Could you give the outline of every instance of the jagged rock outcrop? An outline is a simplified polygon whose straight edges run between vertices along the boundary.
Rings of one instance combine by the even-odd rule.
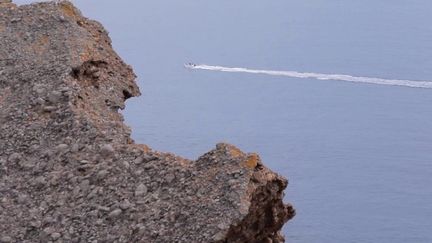
[[[99,23],[82,17],[79,11],[69,2],[32,4],[18,7],[9,1],[0,0],[0,242],[283,242],[279,232],[284,223],[294,216],[293,207],[282,203],[283,191],[287,185],[287,180],[264,167],[257,154],[246,154],[231,145],[222,144],[193,162],[168,153],[156,152],[144,145],[135,144],[130,137],[130,132],[118,110],[123,108],[125,100],[140,94],[132,69],[122,61],[113,50],[107,33]]]

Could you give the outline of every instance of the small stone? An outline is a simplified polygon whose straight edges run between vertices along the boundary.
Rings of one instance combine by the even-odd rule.
[[[46,224],[54,223],[57,221],[52,217],[48,216],[44,218],[43,223]]]
[[[28,200],[28,196],[23,194],[22,194],[18,196],[17,200],[19,204],[25,204]]]
[[[141,176],[141,175],[143,172],[143,170],[136,170],[133,172],[135,176]]]
[[[116,209],[110,212],[108,215],[109,218],[117,218],[122,212],[122,210],[118,208],[119,209]]]
[[[42,153],[45,157],[49,158],[48,159],[53,157],[55,153],[51,150],[48,149],[42,152]]]
[[[3,236],[2,238],[1,236],[0,242],[3,243],[8,243],[13,241],[11,237],[7,236]]]
[[[103,157],[108,157],[112,155],[113,153],[114,155],[114,149],[111,144],[107,144],[103,145],[100,149],[100,152]]]
[[[102,170],[98,172],[96,176],[97,176],[98,179],[102,179],[106,177],[109,173],[110,172],[106,170]]]
[[[34,185],[39,188],[40,188],[46,185],[46,181],[45,177],[41,176],[37,177],[34,181]]]
[[[71,151],[74,152],[78,152],[79,150],[79,145],[77,144],[73,144],[71,148]]]
[[[149,162],[157,159],[157,158],[156,156],[148,155],[149,154],[145,154],[142,156],[143,162]]]
[[[145,168],[143,169],[149,170],[154,168],[156,166],[152,165],[154,164],[148,163],[143,166]]]
[[[36,144],[32,144],[34,145],[31,145],[29,149],[31,150],[29,151],[35,152],[39,150],[40,146]]]
[[[18,153],[13,153],[13,154],[9,156],[8,160],[10,161],[8,162],[16,163],[20,161],[21,159],[21,155]]]
[[[97,209],[101,211],[107,212],[111,209],[108,207],[102,206],[98,206]]]
[[[59,102],[62,96],[62,93],[58,91],[53,91],[51,92],[50,92],[48,96],[48,100],[52,103],[54,103],[54,104]]]
[[[55,106],[44,106],[43,109],[43,111],[47,112],[51,112],[57,109],[56,108]]]
[[[120,205],[119,205],[122,210],[126,210],[126,209],[130,208],[131,204],[128,200],[123,201]]]
[[[15,23],[22,20],[21,19],[21,18],[12,18],[11,21],[11,23]]]
[[[238,181],[234,179],[230,179],[229,181],[228,179],[228,183],[230,186],[234,186],[239,183],[238,182]]]
[[[217,226],[218,228],[222,230],[226,228],[226,224],[222,223],[219,223]]]
[[[66,144],[61,144],[57,146],[56,149],[58,152],[65,152],[68,148],[69,146]]]
[[[95,79],[98,79],[100,76],[100,71],[95,71],[95,72],[91,74],[91,77]]]
[[[54,240],[56,240],[60,238],[61,236],[61,234],[57,232],[55,232],[51,234],[51,238]]]
[[[88,199],[94,198],[97,194],[98,193],[98,189],[96,186],[87,196]]]
[[[68,92],[71,90],[68,86],[63,86],[62,88],[61,86],[59,90],[61,90],[59,91],[63,93]]]
[[[122,163],[125,168],[128,169],[129,169],[130,165],[128,161],[123,161]]]
[[[222,241],[222,240],[226,238],[224,233],[221,231],[217,233],[213,236],[213,241],[216,242]]]
[[[38,98],[35,100],[36,104],[43,105],[45,104],[45,100],[41,98]]]
[[[85,192],[89,189],[90,181],[86,179],[87,180],[83,180],[80,184],[80,190],[83,192]]]
[[[175,175],[170,173],[171,174],[167,174],[165,178],[167,183],[171,183],[175,178]]]
[[[143,157],[138,157],[134,160],[134,164],[137,165],[138,165],[144,162],[144,161]]]
[[[35,87],[34,89],[37,94],[40,95],[44,94],[45,93],[45,89],[42,87]]]
[[[46,241],[44,242],[48,241],[49,238],[53,232],[53,228],[47,227],[49,228],[46,228],[42,231],[40,235],[43,239],[43,241]]]
[[[37,220],[30,222],[30,226],[35,227],[33,228],[38,228],[42,225],[41,221]]]
[[[143,195],[147,194],[148,190],[147,186],[143,185],[145,184],[142,184],[138,185],[138,186],[135,191],[135,196],[145,196]]]

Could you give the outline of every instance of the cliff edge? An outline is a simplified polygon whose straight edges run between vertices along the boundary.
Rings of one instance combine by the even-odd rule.
[[[7,0],[0,0],[0,242],[284,242],[279,229],[294,216],[294,208],[282,202],[287,180],[269,170],[262,164],[258,155],[244,153],[232,145],[220,144],[194,162],[171,154],[153,151],[145,145],[135,144],[130,137],[130,132],[118,110],[124,108],[125,99],[140,95],[133,71],[113,50],[107,33],[99,23],[85,18],[70,2],[32,4],[19,7]]]

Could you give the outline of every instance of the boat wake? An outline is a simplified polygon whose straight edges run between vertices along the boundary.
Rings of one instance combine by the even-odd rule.
[[[412,80],[392,79],[388,79],[369,77],[358,77],[349,75],[341,74],[327,74],[306,72],[288,71],[284,71],[264,70],[233,67],[213,66],[209,65],[188,63],[184,66],[189,69],[202,70],[216,71],[223,72],[242,73],[261,74],[275,76],[281,76],[297,78],[308,78],[322,80],[332,80],[349,82],[364,83],[384,85],[401,86],[416,88],[432,88],[432,81],[418,81]]]

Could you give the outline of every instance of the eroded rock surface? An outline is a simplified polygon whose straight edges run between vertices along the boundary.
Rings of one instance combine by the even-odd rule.
[[[133,142],[130,137],[130,132],[118,110],[124,108],[125,99],[140,95],[132,69],[122,61],[113,50],[107,33],[99,23],[82,17],[79,11],[68,2],[31,4],[18,7],[7,0],[0,0],[0,242],[282,242],[283,238],[279,232],[284,223],[294,216],[293,207],[282,203],[283,191],[287,185],[287,180],[264,167],[257,154],[246,154],[231,145],[222,144],[193,162],[168,153],[160,153]]]

